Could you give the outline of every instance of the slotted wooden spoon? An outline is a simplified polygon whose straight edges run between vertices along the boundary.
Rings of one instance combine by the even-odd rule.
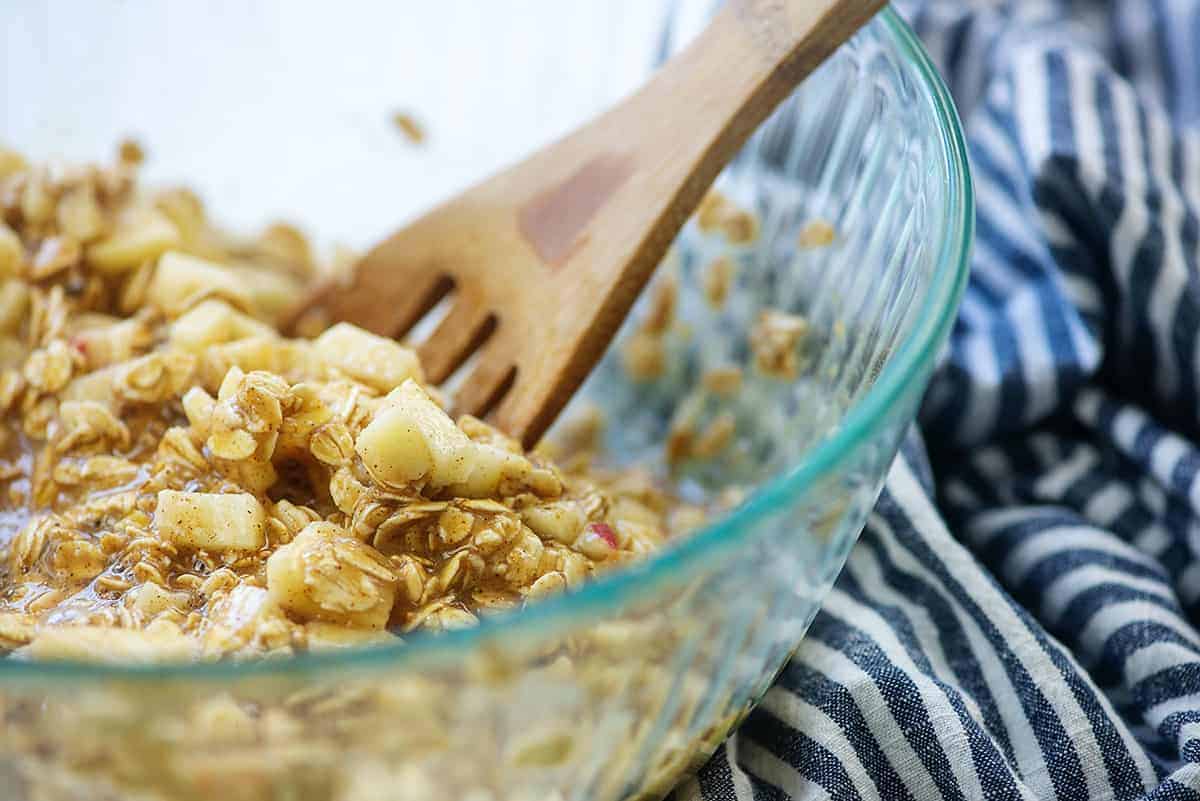
[[[885,0],[730,0],[696,41],[667,64],[637,93],[570,135],[438,207],[378,245],[361,260],[350,279],[318,290],[292,318],[319,304],[336,320],[346,320],[385,336],[402,336],[451,290],[450,310],[419,350],[429,380],[440,384],[477,349],[481,357],[455,397],[455,411],[489,416],[495,424],[530,447],[538,439],[595,364],[668,247],[717,174],[761,122],[811,72],[884,4]]]

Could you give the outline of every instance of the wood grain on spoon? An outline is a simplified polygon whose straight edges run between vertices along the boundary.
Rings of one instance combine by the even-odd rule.
[[[451,309],[419,350],[431,382],[440,383],[477,350],[481,358],[455,398],[457,411],[489,415],[500,428],[529,446],[539,438],[602,354],[668,246],[725,164],[756,128],[797,85],[885,4],[883,0],[730,0],[698,39],[661,69],[641,90],[582,128],[431,211],[371,250],[359,263],[350,282],[322,289],[304,306],[323,305],[332,316],[389,336],[401,336],[451,290]]]

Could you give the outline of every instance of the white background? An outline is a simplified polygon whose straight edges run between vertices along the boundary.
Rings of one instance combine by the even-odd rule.
[[[220,217],[241,227],[280,217],[299,219],[322,238],[363,246],[433,202],[571,127],[635,86],[652,65],[666,11],[657,0],[443,0],[439,2],[311,2],[307,0],[258,0],[254,2],[195,2],[180,0],[4,0],[0,5],[0,139],[36,158],[105,159],[122,136],[136,135],[149,150],[148,178],[196,185]],[[409,110],[428,128],[429,142],[418,148],[406,142],[389,121],[395,110]]]

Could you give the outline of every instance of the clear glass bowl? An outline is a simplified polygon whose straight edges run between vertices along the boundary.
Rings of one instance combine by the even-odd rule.
[[[0,661],[0,794],[5,799],[193,799],[327,801],[618,799],[657,797],[703,760],[760,696],[801,638],[863,525],[945,339],[964,280],[974,220],[971,187],[959,124],[945,89],[912,33],[889,9],[823,67],[755,137],[719,181],[724,193],[759,213],[762,232],[752,245],[733,249],[689,223],[670,259],[682,286],[679,309],[691,332],[671,339],[667,373],[655,382],[630,381],[615,345],[575,403],[595,403],[607,412],[609,449],[618,459],[659,465],[668,420],[684,403],[700,424],[728,411],[737,423],[737,441],[719,460],[684,467],[681,484],[688,493],[745,492],[735,510],[643,564],[510,617],[393,647],[243,664],[108,667]],[[200,188],[214,211],[243,226],[285,214],[334,239],[364,245],[416,211],[576,124],[635,85],[658,58],[685,43],[706,14],[682,3],[666,18],[654,3],[457,2],[341,7],[279,1],[249,4],[14,2],[3,9],[0,135],[34,157],[103,158],[122,135],[135,134],[150,146],[150,180],[183,180]],[[772,379],[748,367],[742,392],[724,401],[699,389],[708,367],[747,363],[747,331],[766,306],[802,314],[808,322],[795,381]],[[718,312],[706,305],[700,285],[704,266],[723,255],[738,265],[733,295]],[[411,110],[430,130],[425,146],[406,144],[388,120],[394,110]],[[811,220],[828,220],[838,235],[828,248],[797,248],[798,231]]]

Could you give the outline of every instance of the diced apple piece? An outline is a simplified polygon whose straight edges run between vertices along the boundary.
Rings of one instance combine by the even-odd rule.
[[[86,260],[98,271],[114,274],[130,271],[147,261],[158,257],[179,244],[180,238],[178,229],[167,217],[157,210],[149,207],[135,207],[121,216],[113,230],[109,234],[90,245],[85,252]]]
[[[401,485],[420,480],[430,474],[433,468],[433,458],[423,432],[417,423],[401,409],[393,407],[385,407],[377,413],[373,420],[359,435],[355,444],[355,448],[371,476],[382,484]]]
[[[522,521],[544,540],[548,539],[569,545],[574,542],[588,520],[581,509],[575,502],[559,502],[526,508],[521,511]]]
[[[409,379],[387,396],[385,405],[359,436],[356,449],[371,475],[383,484],[400,485],[424,479],[432,488],[450,487],[455,495],[472,498],[491,497],[504,479],[519,479],[531,472],[531,466],[525,457],[497,446],[473,441],[461,430],[415,381]]]
[[[289,543],[276,550],[267,561],[268,598],[281,609],[302,620],[319,620],[362,629],[379,630],[386,626],[394,604],[398,578],[385,557],[373,548],[351,536],[338,525],[317,521],[309,524]]]
[[[574,550],[594,560],[599,561],[609,558],[618,548],[618,536],[614,529],[608,524],[603,522],[589,522],[572,545]]]
[[[13,336],[0,336],[0,368],[12,368],[17,367],[25,361],[29,352],[28,346],[21,340]]]
[[[388,392],[398,387],[408,379],[424,380],[416,353],[388,338],[375,335],[348,323],[338,323],[321,334],[314,342],[316,353],[328,366],[340,370],[353,378],[382,392]]]
[[[74,378],[61,392],[61,400],[92,401],[109,406],[115,405],[120,391],[121,398],[141,403],[158,402],[182,393],[184,387],[192,382],[195,371],[196,357],[180,351],[167,350],[152,352],[132,359],[107,366]],[[142,383],[144,378],[151,375],[156,378],[150,386]]]
[[[309,651],[333,650],[395,643],[401,641],[396,636],[384,630],[355,628],[319,621],[313,621],[304,626]]]
[[[185,242],[190,242],[200,237],[206,226],[206,213],[201,199],[191,190],[184,188],[171,188],[158,193],[154,200],[156,208],[165,214],[178,228]]]
[[[196,435],[203,439],[207,438],[211,430],[211,420],[216,403],[215,399],[201,387],[193,386],[181,397],[181,404],[190,425]]]
[[[275,336],[274,329],[237,310],[221,299],[211,298],[203,301],[185,313],[171,324],[169,338],[171,344],[191,352],[199,354],[212,345],[254,337],[270,338]]]
[[[300,297],[302,286],[299,280],[294,276],[273,270],[250,267],[239,267],[237,273],[242,279],[246,292],[256,312],[266,319],[278,322],[283,314],[293,306]]]
[[[264,588],[241,583],[226,594],[220,596],[210,604],[207,617],[209,625],[204,636],[204,649],[206,654],[217,655],[238,650],[249,641],[262,621],[272,613],[279,614],[268,602],[268,591]]]
[[[116,398],[115,383],[118,371],[123,365],[114,365],[73,378],[60,394],[62,401],[92,401],[107,406],[115,405]]]
[[[94,320],[88,321],[70,335],[70,344],[83,358],[85,370],[93,370],[131,359],[138,352],[153,344],[153,335],[145,320],[138,318],[103,320],[101,315],[96,315]]]
[[[197,655],[196,643],[175,626],[156,623],[143,630],[123,629],[97,625],[47,626],[42,629],[30,644],[16,653],[37,660],[62,660],[107,663],[131,663],[146,664],[167,661],[190,661]]]
[[[147,620],[169,609],[181,609],[185,607],[188,601],[187,593],[171,592],[159,585],[152,582],[148,582],[133,589],[127,595],[130,604]]]
[[[224,343],[208,350],[208,355],[223,362],[226,366],[226,371],[235,366],[247,373],[258,370],[275,373],[282,373],[298,364],[296,357],[299,346],[280,341],[279,337],[252,337],[232,342]]]
[[[29,288],[25,283],[19,280],[6,280],[0,286],[0,332],[7,333],[15,333],[24,319],[29,300]]]
[[[0,277],[7,278],[17,276],[21,272],[25,259],[24,247],[18,235],[10,228],[0,221]]]
[[[469,453],[470,471],[466,479],[453,483],[450,488],[452,494],[459,497],[472,498],[487,498],[495,495],[502,482],[508,479],[519,480],[528,476],[532,471],[532,466],[526,458],[498,446],[472,442]]]
[[[473,468],[472,457],[476,446],[414,380],[409,379],[387,396],[387,403],[378,411],[370,424],[360,433],[356,443],[356,450],[373,478],[385,484],[400,485],[423,479],[436,488],[467,481]]]
[[[183,311],[200,297],[215,295],[231,299],[242,305],[249,305],[249,298],[236,272],[225,266],[170,250],[162,255],[147,291],[147,301],[169,314],[176,314]]]
[[[60,231],[81,243],[89,242],[104,232],[104,216],[96,197],[95,188],[88,184],[83,184],[67,190],[59,199],[56,214]]]
[[[262,547],[265,541],[266,514],[262,506],[254,496],[246,493],[224,494],[161,490],[158,494],[155,520],[160,535],[177,545],[190,548],[217,551],[235,550],[239,551],[254,550]]]
[[[207,348],[202,357],[200,377],[204,387],[215,393],[230,368],[235,366],[246,372],[259,370],[285,376],[295,371],[306,367],[312,356],[309,343],[282,339],[276,336],[266,337],[257,336],[214,345]]]

